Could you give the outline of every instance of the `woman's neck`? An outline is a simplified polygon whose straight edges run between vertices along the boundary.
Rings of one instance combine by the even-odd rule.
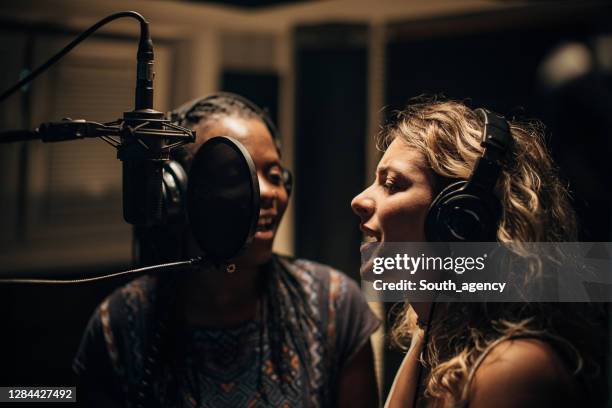
[[[242,265],[238,263],[235,270],[230,273],[225,265],[217,266],[206,264],[195,270],[190,271],[184,280],[180,278],[177,289],[177,318],[190,326],[227,327],[235,326],[255,317],[256,307],[263,294],[264,277],[260,267],[252,265]]]

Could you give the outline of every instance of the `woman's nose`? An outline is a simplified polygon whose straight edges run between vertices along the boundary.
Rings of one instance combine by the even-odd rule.
[[[265,177],[259,176],[258,178],[260,194],[260,199],[262,207],[267,207],[271,206],[274,202],[278,195],[277,187],[268,181]]]
[[[375,210],[375,201],[371,198],[366,195],[367,190],[365,190],[358,195],[352,200],[351,205],[353,211],[360,217],[362,221],[365,221],[371,217]]]

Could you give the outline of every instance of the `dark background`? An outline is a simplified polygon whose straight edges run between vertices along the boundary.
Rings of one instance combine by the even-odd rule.
[[[423,94],[439,94],[466,101],[473,107],[486,107],[512,117],[539,118],[547,125],[548,141],[563,177],[569,184],[581,224],[581,239],[588,241],[610,241],[612,237],[612,187],[610,182],[612,149],[612,87],[610,67],[594,63],[587,72],[552,86],[538,73],[550,52],[568,42],[583,44],[597,62],[596,39],[612,35],[612,15],[609,5],[599,4],[593,7],[563,9],[551,13],[550,8],[501,14],[490,12],[417,21],[397,21],[387,25],[384,92],[385,115],[388,119],[412,97]],[[293,125],[295,134],[295,253],[340,268],[356,278],[360,259],[354,253],[362,238],[349,205],[350,201],[366,184],[365,173],[368,101],[368,26],[364,24],[326,23],[299,25],[293,30],[295,77],[295,112]],[[93,309],[112,290],[126,282],[126,278],[83,286],[50,287],[13,285],[0,287],[0,309],[3,345],[0,351],[0,385],[64,385],[73,383],[69,362],[77,349],[81,334]],[[273,119],[278,117],[280,77],[274,72],[245,72],[229,69],[221,73],[220,82],[224,90],[241,93],[268,109]],[[400,356],[390,351],[387,355],[385,392],[392,381]],[[76,269],[60,272],[64,274],[79,273]],[[106,266],[103,271],[113,271],[113,266]]]

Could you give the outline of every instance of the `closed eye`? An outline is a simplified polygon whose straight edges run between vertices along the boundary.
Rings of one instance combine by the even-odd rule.
[[[380,166],[377,170],[377,179],[378,183],[383,189],[387,194],[393,194],[406,189],[412,184],[410,179],[397,170],[388,166]]]
[[[390,181],[386,181],[382,186],[388,193],[392,194],[400,190],[399,189],[399,188],[394,182]]]
[[[387,194],[394,194],[398,192],[402,191],[408,188],[411,183],[403,177],[398,177],[388,174],[384,177],[384,182],[382,183],[382,187]]]

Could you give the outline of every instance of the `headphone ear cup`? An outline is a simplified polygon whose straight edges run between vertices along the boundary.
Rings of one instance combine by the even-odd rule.
[[[453,193],[458,191],[468,183],[465,181],[457,181],[459,182],[452,183],[446,187],[435,197],[430,206],[425,223],[425,235],[428,242],[443,242],[446,235],[446,227],[442,224],[441,215],[446,197],[451,195]]]
[[[433,242],[473,242],[494,240],[499,214],[499,202],[493,195],[468,189],[468,181],[459,181],[447,186],[436,198],[432,203],[427,216],[425,228],[427,240]]]
[[[293,186],[293,176],[290,170],[286,169],[283,168],[282,175],[284,187],[287,193],[288,197],[290,197],[292,192]]]
[[[187,190],[187,174],[183,167],[176,161],[170,160],[164,164],[162,172],[162,196],[163,200],[162,205],[163,216],[168,224],[185,224],[187,219],[186,212]]]

